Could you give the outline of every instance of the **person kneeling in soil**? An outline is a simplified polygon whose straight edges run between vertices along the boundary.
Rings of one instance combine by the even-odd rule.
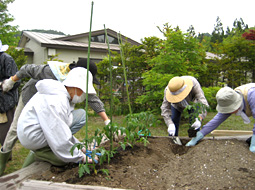
[[[204,136],[208,134],[214,130],[230,116],[234,114],[241,116],[245,124],[251,123],[249,117],[253,116],[255,119],[255,83],[250,83],[238,87],[233,90],[232,88],[228,87],[224,87],[219,90],[216,95],[217,104],[216,109],[218,112],[213,119],[208,122],[197,134],[196,137],[192,138],[185,146],[195,146]],[[251,140],[249,151],[255,152],[255,125],[254,123],[253,134]]]
[[[13,148],[15,144],[18,139],[17,134],[17,122],[22,110],[27,103],[33,96],[37,91],[35,85],[39,80],[48,79],[53,79],[62,82],[73,68],[80,67],[87,68],[87,58],[80,58],[76,63],[67,63],[56,61],[48,61],[47,64],[42,64],[38,65],[34,64],[29,64],[23,65],[19,71],[14,75],[3,81],[2,86],[4,94],[12,89],[16,85],[17,81],[26,78],[31,78],[24,86],[22,89],[17,107],[16,108],[13,121],[8,132],[4,143],[0,149],[0,176],[3,174],[6,167],[7,162],[11,154]],[[100,99],[96,94],[89,94],[88,99],[88,103],[91,108],[101,117],[105,125],[109,125],[110,121],[105,111],[103,102]],[[90,61],[89,70],[92,74],[93,78],[93,83],[98,85],[100,84],[96,76],[97,72],[97,68],[96,64],[92,61]]]
[[[161,106],[161,115],[164,119],[165,123],[168,127],[169,136],[178,136],[179,124],[181,116],[182,111],[188,106],[190,102],[198,103],[199,102],[208,107],[210,107],[204,95],[204,93],[197,79],[191,76],[183,76],[179,77],[173,77],[169,82],[165,89],[164,94],[163,102]],[[201,114],[199,114],[199,118],[190,118],[191,127],[193,130],[194,135],[189,134],[190,137],[194,136],[201,126],[201,121],[205,118],[207,114],[206,110]],[[196,111],[197,110],[191,110],[189,113]],[[191,122],[195,120],[194,124]]]
[[[17,131],[18,138],[21,144],[26,148],[31,150],[29,155],[25,161],[23,167],[27,166],[34,162],[34,160],[40,160],[49,162],[53,165],[60,166],[64,165],[70,162],[77,163],[86,163],[85,147],[82,150],[74,149],[72,156],[70,151],[75,143],[81,143],[73,135],[83,127],[86,121],[86,113],[84,109],[78,109],[74,110],[73,104],[81,103],[86,99],[86,92],[87,69],[78,67],[71,70],[64,81],[62,83],[56,80],[48,79],[41,80],[36,84],[37,92],[24,107],[18,120]],[[92,83],[92,75],[89,71],[88,86],[88,94],[97,94]],[[90,164],[93,160],[88,158]]]

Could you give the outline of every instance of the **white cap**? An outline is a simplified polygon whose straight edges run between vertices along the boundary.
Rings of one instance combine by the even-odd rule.
[[[7,45],[2,45],[2,41],[0,39],[0,52],[4,52],[10,47]]]
[[[85,94],[86,92],[87,82],[87,69],[81,67],[77,67],[77,68],[72,69],[68,74],[66,78],[63,82],[64,85],[70,87],[75,87],[80,88]],[[88,86],[88,94],[96,94],[96,92],[93,86],[92,80],[93,82],[93,77],[91,73],[89,71]]]

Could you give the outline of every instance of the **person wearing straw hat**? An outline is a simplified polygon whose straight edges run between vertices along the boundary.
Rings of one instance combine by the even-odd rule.
[[[185,146],[195,146],[200,140],[204,138],[204,136],[208,134],[214,130],[230,116],[233,114],[240,116],[246,124],[250,123],[249,117],[253,116],[255,119],[255,83],[250,83],[238,87],[233,90],[232,88],[228,87],[224,87],[219,90],[216,95],[217,104],[216,109],[218,112],[213,119],[209,121],[206,125],[204,125],[201,131],[197,132],[196,137],[192,138]],[[255,152],[255,125],[254,123],[253,131],[253,135],[252,135],[249,149],[251,152]]]
[[[170,136],[178,136],[180,118],[182,112],[190,102],[198,103],[199,102],[208,107],[209,105],[204,95],[204,93],[199,83],[195,77],[189,76],[180,76],[182,77],[177,76],[172,78],[169,82],[165,89],[163,101],[161,107],[161,115],[164,119],[165,123],[168,128],[168,132]],[[195,123],[191,123],[191,127],[198,131],[201,126],[201,122],[206,116],[207,112],[205,110],[203,113],[199,114],[199,118],[192,118],[195,119]]]
[[[21,67],[19,71],[14,73],[7,79],[3,81],[2,88],[5,93],[11,90],[16,85],[17,81],[21,80],[25,78],[31,78],[24,86],[22,89],[17,107],[15,112],[13,121],[9,130],[7,134],[6,139],[4,143],[0,149],[0,176],[2,175],[6,167],[6,164],[11,154],[13,148],[15,144],[18,139],[17,134],[17,122],[19,117],[22,110],[26,104],[37,91],[35,85],[39,80],[48,79],[52,79],[57,80],[61,82],[66,78],[68,73],[75,67],[82,67],[87,68],[87,59],[80,59],[75,63],[65,63],[57,61],[48,61],[47,64],[35,65],[37,64],[27,64]],[[105,111],[104,106],[102,102],[96,94],[90,94],[88,98],[88,103],[93,110],[100,116],[107,126],[110,122],[110,121]],[[95,63],[91,61],[89,65],[89,69],[92,74],[93,78],[93,83],[100,84],[96,77],[97,72],[97,68]]]
[[[18,102],[18,88],[20,84],[20,81],[18,81],[13,88],[8,92],[4,92],[1,87],[0,90],[0,144],[3,145],[5,141],[7,133],[8,133],[10,127],[14,116],[15,108]],[[0,39],[0,83],[2,88],[3,81],[7,79],[18,71],[18,68],[14,60],[9,54],[5,53],[5,51],[10,47],[7,45],[2,45],[2,41]],[[1,163],[1,154],[0,156],[0,165]]]
[[[80,67],[78,67],[71,70],[68,74],[66,78],[62,83],[56,80],[48,79],[41,80],[36,84],[37,92],[24,107],[18,120],[17,131],[18,138],[21,144],[26,148],[30,150],[30,158],[49,162],[54,165],[59,166],[65,165],[67,163],[71,162],[75,163],[86,162],[85,148],[81,150],[75,148],[71,156],[70,149],[77,143],[81,143],[73,135],[83,127],[86,121],[86,113],[84,109],[73,109],[75,104],[83,102],[86,97],[86,92],[89,94],[97,94],[92,83],[92,75],[89,71],[88,81],[87,83],[87,69]],[[30,159],[30,161],[27,165],[31,164],[34,160]],[[88,83],[88,91],[86,90],[87,86],[85,85]],[[88,159],[91,164],[92,160],[88,158]]]

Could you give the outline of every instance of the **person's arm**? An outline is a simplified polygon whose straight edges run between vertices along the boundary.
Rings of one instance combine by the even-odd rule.
[[[11,90],[16,82],[24,78],[31,78],[36,80],[49,79],[56,79],[49,66],[50,65],[41,65],[29,64],[25,64],[27,65],[23,65],[19,71],[8,79],[5,80],[2,85],[3,91],[7,92],[7,91]]]
[[[195,94],[194,95],[194,102],[199,102],[203,104],[204,106],[209,107],[209,105],[206,99],[203,91],[201,87],[201,86],[197,80],[193,80],[193,83],[194,85],[191,93]],[[201,121],[206,117],[207,113],[207,111],[205,110],[198,116],[200,117],[200,121]]]
[[[166,98],[166,90],[165,88],[164,95],[164,96],[162,104],[160,108],[161,108],[161,115],[163,118],[167,127],[171,124],[173,124],[173,122],[171,118],[171,103],[168,102]]]
[[[250,109],[253,117],[255,120],[255,88],[251,88],[248,92],[247,99],[249,105],[245,105],[247,106],[250,106]],[[255,135],[255,122],[254,125],[252,132],[253,130],[253,135]]]
[[[110,122],[110,120],[105,112],[99,112],[98,114],[102,119],[104,121],[105,125],[108,125]]]
[[[88,103],[93,110],[101,117],[105,124],[105,125],[109,124],[110,120],[107,115],[105,111],[103,102],[101,101],[97,95],[93,94],[89,94],[88,97]]]
[[[231,116],[231,114],[227,114],[217,113],[212,120],[210,120],[207,124],[203,126],[202,130],[200,131],[204,136],[208,134],[214,130],[222,123],[230,116]]]

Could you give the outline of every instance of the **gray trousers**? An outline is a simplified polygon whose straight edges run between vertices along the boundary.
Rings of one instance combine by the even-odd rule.
[[[5,139],[4,144],[2,146],[2,150],[3,152],[7,152],[11,151],[15,144],[18,139],[17,134],[17,125],[18,119],[20,115],[22,110],[23,110],[24,106],[22,99],[22,92],[19,98],[19,101],[15,111],[13,120],[10,127]]]

